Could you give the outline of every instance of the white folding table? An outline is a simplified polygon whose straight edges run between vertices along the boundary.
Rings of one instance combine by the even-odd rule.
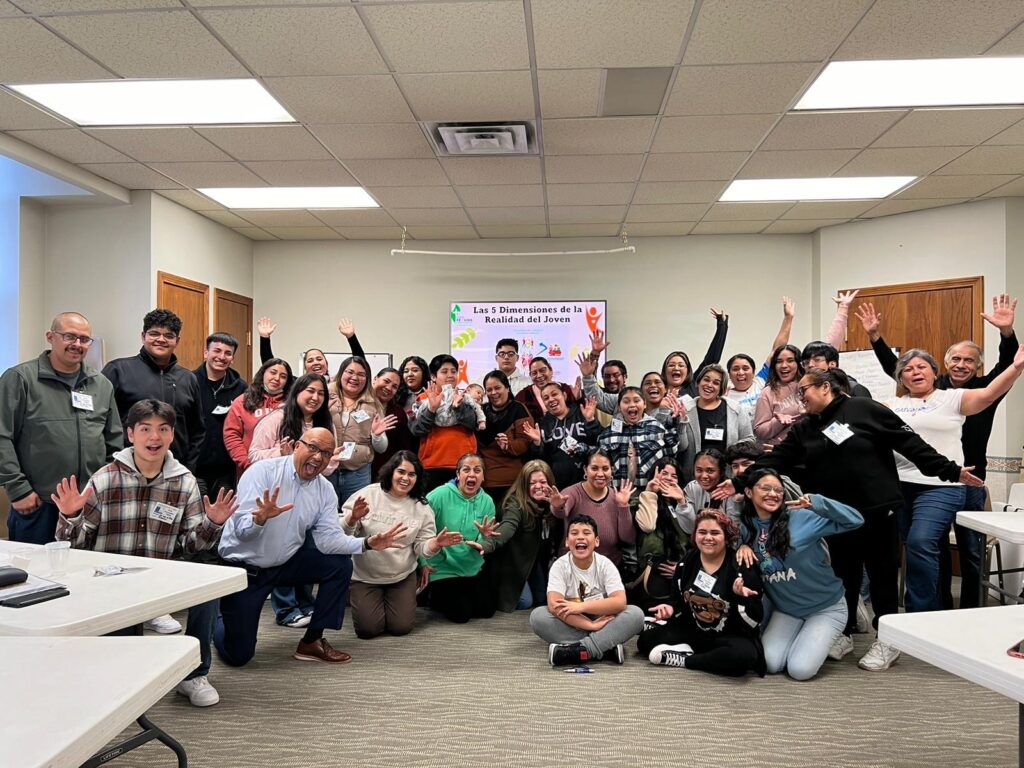
[[[879,619],[878,640],[896,647],[907,654],[1018,702],[1018,759],[1020,768],[1024,768],[1024,659],[1011,657],[1006,651],[1024,640],[1024,604],[982,608],[888,615]]]
[[[1004,542],[1024,546],[1024,513],[1004,511],[962,511],[957,513],[956,521],[960,525],[985,535],[990,535]],[[980,605],[985,605],[987,592],[991,590],[1020,603],[1020,596],[1006,590],[990,581],[991,569],[986,566],[983,556],[981,565],[980,592]],[[1024,567],[1003,568],[1001,563],[997,572],[1001,574],[1024,572]]]

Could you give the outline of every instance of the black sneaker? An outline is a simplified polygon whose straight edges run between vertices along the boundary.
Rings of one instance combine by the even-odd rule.
[[[624,646],[621,644],[617,644],[616,646],[603,654],[602,659],[604,660],[611,661],[620,665],[624,665],[626,658],[626,654]]]
[[[554,643],[549,645],[549,661],[552,666],[561,666],[583,664],[593,660],[591,655],[581,643]]]
[[[685,667],[685,659],[693,654],[692,648],[687,644],[682,644],[672,645],[664,644],[654,647],[649,655],[649,661],[653,664],[662,665],[681,668]]]

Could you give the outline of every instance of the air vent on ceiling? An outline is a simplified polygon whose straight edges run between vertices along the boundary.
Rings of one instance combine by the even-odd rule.
[[[437,152],[438,156],[475,156],[536,154],[536,135],[534,127],[529,121],[515,122],[485,123],[432,123],[427,126]]]

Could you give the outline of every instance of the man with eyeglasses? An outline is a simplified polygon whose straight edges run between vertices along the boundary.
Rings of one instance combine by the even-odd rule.
[[[36,358],[8,369],[0,378],[0,482],[12,503],[7,522],[11,541],[44,544],[54,540],[59,514],[50,498],[63,477],[74,474],[84,483],[123,447],[123,430],[111,384],[101,373],[83,362],[93,341],[89,321],[77,312],[57,314],[45,336],[51,348]]]
[[[498,369],[502,371],[508,379],[513,396],[532,384],[530,377],[519,371],[517,365],[519,350],[518,340],[511,338],[504,338],[497,341],[495,358]]]

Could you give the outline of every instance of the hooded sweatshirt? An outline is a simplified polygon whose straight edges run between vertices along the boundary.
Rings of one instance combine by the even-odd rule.
[[[462,533],[466,541],[480,541],[481,535],[473,523],[483,521],[486,517],[495,518],[495,508],[492,499],[481,489],[471,498],[466,498],[453,483],[447,483],[429,492],[427,499],[435,515],[435,529]],[[429,576],[432,582],[450,578],[476,576],[483,566],[483,556],[475,549],[462,543],[444,548],[440,553],[426,559],[426,563],[437,569]]]

